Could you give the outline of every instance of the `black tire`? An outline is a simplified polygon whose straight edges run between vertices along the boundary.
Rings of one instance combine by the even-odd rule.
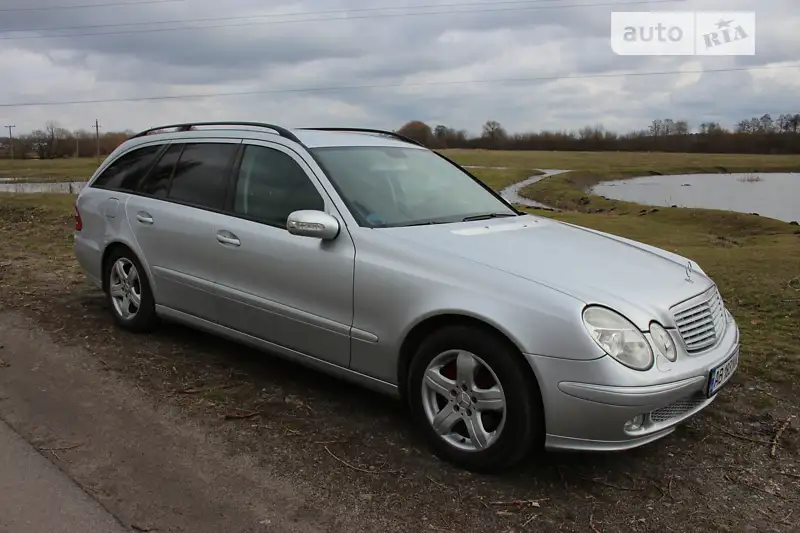
[[[120,327],[126,330],[137,333],[144,333],[152,330],[158,323],[158,318],[155,311],[155,304],[152,291],[146,274],[140,262],[134,253],[128,249],[120,247],[111,252],[106,260],[104,272],[104,284],[107,302],[114,321]],[[111,292],[111,282],[112,270],[117,262],[121,258],[127,259],[136,269],[138,276],[138,285],[141,295],[141,303],[136,313],[131,317],[126,318],[117,311]]]
[[[428,442],[434,453],[443,460],[467,470],[483,473],[496,473],[515,465],[544,441],[544,417],[540,390],[529,366],[510,343],[493,332],[465,325],[446,327],[431,334],[422,342],[412,360],[409,373],[407,392],[413,420]],[[436,356],[450,350],[462,350],[472,353],[491,367],[501,385],[506,401],[506,416],[502,431],[494,443],[482,450],[462,450],[449,443],[434,430],[426,414],[422,396],[423,379],[428,366]]]

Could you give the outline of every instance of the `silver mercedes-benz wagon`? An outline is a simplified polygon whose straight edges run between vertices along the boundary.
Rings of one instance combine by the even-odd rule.
[[[512,466],[533,449],[624,450],[664,437],[682,421],[709,405],[738,367],[739,332],[713,281],[693,262],[672,253],[620,237],[520,212],[454,162],[394,132],[349,128],[290,129],[263,123],[205,123],[164,126],[142,132],[123,143],[103,162],[76,200],[75,254],[87,277],[106,293],[116,324],[135,333],[151,329],[160,319],[176,321],[242,342],[404,399],[435,453],[454,464],[480,472]]]

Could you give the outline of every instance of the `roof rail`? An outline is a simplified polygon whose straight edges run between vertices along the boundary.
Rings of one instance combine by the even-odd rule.
[[[329,131],[353,132],[370,133],[387,135],[403,141],[423,147],[425,147],[425,145],[415,140],[402,135],[395,132],[377,129],[340,127],[316,127],[312,128],[298,128],[304,130]]]
[[[302,145],[302,143],[298,137],[288,129],[279,126],[266,123],[252,122],[233,122],[224,121],[220,122],[198,122],[177,124],[165,125],[148,129],[141,132],[131,137],[132,138],[142,137],[159,130],[170,128],[177,128],[177,132],[189,131],[198,126],[244,126],[261,127],[271,129],[278,133],[280,136]]]

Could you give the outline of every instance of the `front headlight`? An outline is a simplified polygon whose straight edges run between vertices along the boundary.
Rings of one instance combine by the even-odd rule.
[[[603,307],[592,306],[585,309],[583,313],[583,322],[590,335],[599,346],[609,355],[621,363],[636,370],[648,370],[655,360],[649,344],[642,333],[629,321],[621,315]]]
[[[672,338],[669,334],[660,324],[653,322],[650,327],[650,332],[656,352],[664,357],[671,362],[675,361],[677,357],[676,348]]]

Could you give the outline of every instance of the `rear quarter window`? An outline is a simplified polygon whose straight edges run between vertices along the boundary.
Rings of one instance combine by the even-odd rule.
[[[152,166],[163,145],[149,145],[131,151],[118,158],[105,169],[92,184],[91,187],[103,189],[134,191]]]

